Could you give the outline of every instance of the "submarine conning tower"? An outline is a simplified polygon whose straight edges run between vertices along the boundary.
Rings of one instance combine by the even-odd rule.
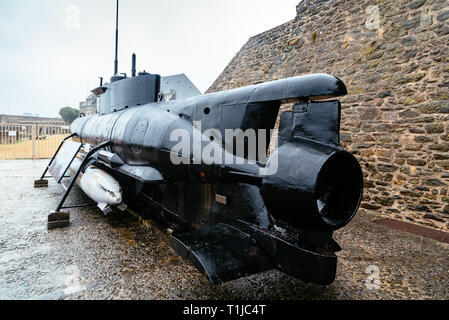
[[[120,74],[116,74],[110,78],[110,82],[91,91],[98,97],[97,114],[103,115],[129,108],[147,104],[158,101],[158,97],[160,90],[161,80],[161,76],[157,74],[151,74],[144,71],[135,76],[136,62],[136,57],[133,53],[131,77],[127,77],[124,73]]]
[[[117,0],[116,15],[115,46],[114,75],[110,78],[110,82],[103,85],[101,77],[100,86],[91,91],[98,97],[97,110],[97,114],[102,115],[158,101],[158,97],[160,90],[161,79],[160,75],[154,74],[150,74],[144,71],[140,73],[136,77],[136,56],[133,52],[132,59],[132,65],[131,76],[129,79],[125,73],[118,73],[118,38],[119,34],[118,30],[119,16],[119,1]]]

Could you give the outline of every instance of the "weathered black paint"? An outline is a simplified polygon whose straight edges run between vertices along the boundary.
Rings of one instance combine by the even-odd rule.
[[[359,165],[353,156],[343,150],[339,144],[340,104],[337,100],[317,102],[315,100],[345,95],[346,88],[340,79],[324,74],[318,74],[291,78],[170,102],[155,102],[118,111],[78,119],[72,125],[72,131],[81,142],[96,145],[105,141],[112,142],[107,150],[123,161],[124,165],[111,165],[111,157],[97,157],[97,165],[102,166],[118,178],[124,188],[126,201],[144,211],[150,207],[149,214],[175,230],[171,243],[178,253],[191,261],[215,283],[225,281],[273,267],[308,281],[325,284],[333,281],[337,259],[333,253],[339,247],[332,239],[332,232],[349,222],[357,210],[362,194],[362,173]],[[170,151],[177,142],[169,139],[175,129],[184,129],[192,135],[198,129],[193,126],[194,121],[201,122],[201,133],[210,128],[218,129],[224,138],[224,129],[273,129],[280,105],[287,100],[297,102],[291,112],[284,112],[280,120],[279,147],[275,152],[279,160],[278,171],[273,175],[264,176],[264,166],[248,160],[244,165],[195,164],[175,165],[170,161]],[[236,149],[224,143],[220,147],[223,154],[227,152],[236,157]],[[224,267],[221,262],[227,257],[233,263]],[[275,226],[282,227],[285,232],[278,235]],[[217,196],[227,200],[224,204],[216,200]],[[220,239],[214,230],[224,235]],[[203,147],[211,141],[202,141]],[[256,247],[254,255],[249,253]]]

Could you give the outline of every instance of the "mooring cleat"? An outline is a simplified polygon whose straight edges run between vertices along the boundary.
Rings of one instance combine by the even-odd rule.
[[[47,229],[49,230],[61,228],[69,227],[70,223],[70,214],[66,212],[53,212],[48,216],[48,220]]]
[[[34,183],[34,187],[37,188],[41,188],[48,187],[48,180],[43,179],[41,180],[35,180]]]

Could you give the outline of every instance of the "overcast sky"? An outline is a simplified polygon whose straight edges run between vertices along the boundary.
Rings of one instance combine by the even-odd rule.
[[[98,77],[102,76],[109,79],[113,72],[115,24],[115,0],[0,0],[0,114],[16,114],[31,113],[43,116],[57,116],[60,108],[68,105],[75,107],[88,95],[88,91],[99,84]],[[120,0],[119,43],[119,71],[130,74],[132,52],[137,53],[137,70],[166,75],[185,73],[203,93],[210,86],[245,42],[252,36],[295,18],[295,6],[300,0]]]

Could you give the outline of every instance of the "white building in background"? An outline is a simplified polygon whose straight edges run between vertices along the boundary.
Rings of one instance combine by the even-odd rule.
[[[97,96],[92,93],[87,97],[85,101],[80,102],[80,107],[79,105],[80,110],[80,114],[84,115],[85,116],[89,116],[95,114],[96,114],[97,104]]]

